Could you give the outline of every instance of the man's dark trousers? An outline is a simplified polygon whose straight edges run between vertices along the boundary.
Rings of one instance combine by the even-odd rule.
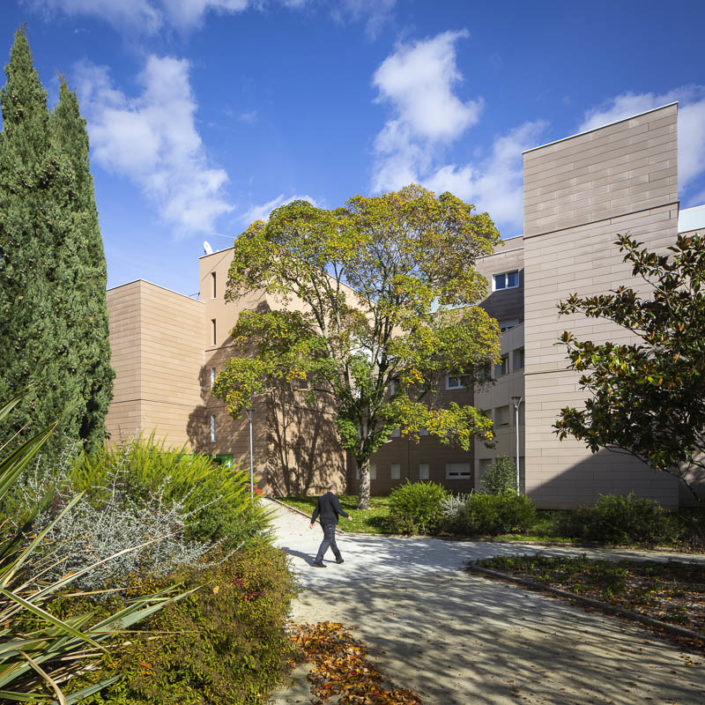
[[[321,543],[314,561],[316,563],[322,563],[323,557],[329,546],[332,550],[337,560],[340,561],[342,558],[341,554],[337,546],[335,538],[336,524],[333,522],[326,522],[322,524],[324,537]]]

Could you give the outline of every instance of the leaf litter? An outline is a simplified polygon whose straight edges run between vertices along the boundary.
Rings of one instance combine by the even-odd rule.
[[[420,696],[409,689],[398,688],[381,674],[369,659],[366,645],[353,637],[352,633],[340,623],[326,621],[311,625],[305,624],[295,625],[292,641],[301,647],[308,662],[312,664],[312,669],[308,676],[315,705],[322,705],[335,696],[335,705],[423,705]]]

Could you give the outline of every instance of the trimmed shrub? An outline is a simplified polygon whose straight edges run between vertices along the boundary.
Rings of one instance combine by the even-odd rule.
[[[581,507],[564,517],[561,523],[561,531],[566,535],[598,543],[640,545],[651,546],[661,543],[671,543],[677,540],[679,533],[678,523],[671,513],[666,510],[656,501],[646,498],[639,498],[631,491],[627,496],[619,495],[601,495],[594,506]]]
[[[484,493],[498,495],[506,493],[516,493],[516,466],[514,460],[508,457],[500,456],[491,464],[482,478],[481,483],[482,489]]]
[[[77,689],[106,676],[110,670],[122,675],[121,679],[100,693],[81,701],[86,704],[143,705],[265,705],[270,692],[288,669],[287,661],[292,658],[294,648],[285,630],[286,619],[294,590],[293,581],[287,569],[285,553],[259,541],[219,565],[202,570],[190,570],[171,577],[182,580],[186,588],[198,588],[186,598],[168,606],[146,624],[149,631],[123,644],[117,656],[105,657],[103,671],[86,675],[72,686]]]
[[[390,492],[389,519],[391,530],[401,533],[413,534],[414,533],[427,534],[436,532],[442,521],[442,501],[451,493],[441,485],[431,482],[420,482],[412,483],[408,482]]]
[[[451,533],[462,535],[497,535],[507,533],[519,533],[527,531],[535,520],[536,510],[530,499],[522,495],[507,492],[503,494],[472,493],[464,498],[446,502],[444,506],[443,529]]]

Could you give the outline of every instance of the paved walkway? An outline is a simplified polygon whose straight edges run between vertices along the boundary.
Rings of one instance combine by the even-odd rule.
[[[276,506],[274,518],[278,545],[287,551],[303,589],[293,606],[292,619],[302,622],[337,621],[356,628],[356,635],[366,641],[382,672],[396,683],[420,693],[425,705],[502,705],[512,703],[566,705],[705,704],[705,664],[702,658],[686,654],[638,625],[579,608],[550,597],[481,578],[463,571],[466,562],[495,555],[534,553],[541,549],[533,545],[455,541],[426,538],[394,538],[345,534],[337,539],[346,563],[336,566],[329,551],[326,570],[310,567],[322,535],[319,526],[310,531],[307,518]],[[297,670],[292,686],[276,695],[274,705],[310,704],[311,700],[303,668]],[[551,552],[570,553],[572,549],[550,548]],[[628,551],[615,551],[610,556],[633,555]],[[640,557],[652,557],[648,552],[639,552]],[[660,559],[667,560],[668,554],[657,554]]]

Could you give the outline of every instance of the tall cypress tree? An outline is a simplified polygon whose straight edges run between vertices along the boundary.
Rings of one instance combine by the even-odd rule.
[[[7,81],[0,94],[3,128],[0,140],[0,400],[12,397],[30,382],[34,385],[2,434],[24,427],[32,431],[58,418],[52,403],[52,390],[47,387],[47,352],[53,353],[51,289],[49,283],[49,266],[53,249],[52,237],[46,215],[52,210],[51,193],[57,169],[51,158],[49,119],[45,92],[34,69],[28,43],[23,29],[16,33],[9,62],[5,69]]]
[[[82,441],[90,450],[105,437],[104,418],[112,388],[105,293],[105,264],[88,162],[88,141],[76,98],[62,81],[59,106],[50,117],[45,94],[35,70],[23,27],[17,32],[6,70],[7,82],[0,93],[4,129],[0,136],[0,399],[8,398],[31,382],[32,386],[20,409],[0,432],[0,439],[18,428],[36,429],[57,419],[59,432],[53,437],[55,451],[65,440]]]
[[[70,219],[63,243],[57,249],[57,257],[61,264],[62,286],[65,301],[56,301],[59,308],[70,302],[64,310],[69,322],[68,331],[75,365],[80,374],[82,406],[78,432],[87,450],[93,450],[102,443],[106,435],[104,419],[112,396],[112,381],[115,375],[110,363],[110,353],[106,293],[107,276],[105,259],[89,162],[89,143],[85,121],[80,114],[78,99],[62,77],[60,85],[60,99],[51,117],[52,136],[55,146],[71,177],[65,186],[66,202],[62,204]]]

